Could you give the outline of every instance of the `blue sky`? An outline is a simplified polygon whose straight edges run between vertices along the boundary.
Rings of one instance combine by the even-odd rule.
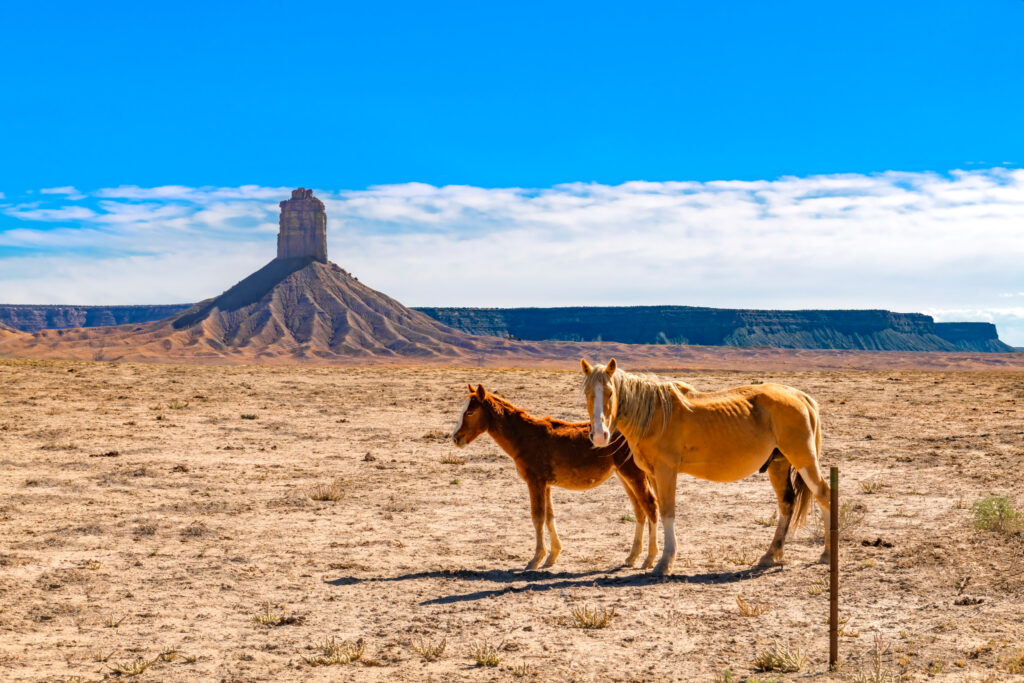
[[[267,258],[278,191],[304,184],[333,199],[332,258],[408,304],[676,303],[721,306],[894,308],[998,322],[1004,338],[1024,346],[1024,279],[1021,275],[1024,182],[1014,171],[1024,166],[1024,1],[984,0],[976,2],[710,2],[651,5],[556,3],[302,3],[17,3],[5,7],[0,59],[0,301],[93,303],[185,301],[219,292]],[[475,231],[518,242],[475,283],[458,277]],[[787,254],[809,241],[823,251],[781,270],[759,265],[777,254],[768,229]],[[835,217],[814,204],[823,178],[848,178],[828,190],[854,203]],[[615,259],[631,273],[628,288],[582,285]],[[386,219],[365,213],[372,202],[381,207],[440,202],[448,207]],[[674,183],[698,183],[705,205],[688,204]],[[156,279],[185,253],[193,273]],[[721,190],[717,181],[763,182],[767,189]],[[763,192],[775,198],[772,211],[748,215],[748,202],[765,202]],[[903,208],[889,209],[852,197],[889,197]],[[632,235],[633,241],[608,252],[608,235]],[[543,271],[551,253],[566,248],[554,274]],[[582,194],[589,209],[558,213]],[[424,283],[408,273],[422,267]]]

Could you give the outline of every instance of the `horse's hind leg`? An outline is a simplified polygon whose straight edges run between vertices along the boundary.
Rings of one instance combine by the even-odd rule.
[[[800,477],[813,494],[822,515],[825,532],[825,550],[818,561],[827,562],[829,555],[830,541],[829,537],[830,505],[830,487],[821,474],[813,435],[804,439],[795,441],[791,444],[784,444],[780,442],[779,447],[785,457],[799,473]]]
[[[550,567],[554,565],[559,555],[562,548],[556,529],[551,498],[551,487],[546,487],[545,498],[545,520],[551,542],[550,552],[543,566]]]
[[[535,554],[527,565],[525,570],[535,570],[540,564],[546,553],[544,541],[545,509],[546,505],[545,500],[546,488],[542,485],[535,485],[531,483],[529,489],[531,508],[531,514],[536,536]]]
[[[767,469],[771,483],[776,494],[778,503],[778,522],[774,537],[768,550],[758,562],[758,566],[772,566],[783,563],[783,547],[789,528],[796,492],[790,481],[791,466],[785,458],[773,458],[768,465]]]

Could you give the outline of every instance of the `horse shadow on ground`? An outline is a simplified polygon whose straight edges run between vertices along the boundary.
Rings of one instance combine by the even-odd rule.
[[[419,605],[437,605],[470,602],[510,594],[528,592],[541,592],[585,587],[606,588],[638,587],[670,583],[681,584],[727,584],[746,580],[770,573],[782,571],[782,567],[753,567],[733,572],[714,572],[694,574],[675,574],[667,576],[657,576],[645,571],[628,574],[620,573],[629,570],[622,568],[609,570],[577,572],[554,572],[519,570],[471,570],[465,569],[419,572],[390,577],[342,577],[326,580],[327,585],[343,586],[367,583],[381,583],[436,579],[455,579],[463,581],[479,581],[505,585],[499,588],[481,590],[469,593],[457,593],[422,601]]]

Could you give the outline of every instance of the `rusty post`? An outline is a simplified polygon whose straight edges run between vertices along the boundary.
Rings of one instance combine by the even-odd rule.
[[[830,469],[830,485],[831,489],[830,498],[829,535],[830,557],[830,606],[829,629],[829,670],[835,670],[838,662],[838,603],[839,581],[839,564],[838,559],[839,547],[839,513],[838,490],[838,468],[833,465]]]

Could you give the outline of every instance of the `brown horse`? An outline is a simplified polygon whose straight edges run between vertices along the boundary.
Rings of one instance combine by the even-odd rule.
[[[536,537],[536,552],[525,569],[532,570],[538,567],[546,554],[543,529],[546,524],[551,540],[551,549],[543,566],[549,567],[555,564],[562,547],[556,530],[551,499],[551,486],[574,490],[587,490],[602,484],[614,470],[622,483],[634,508],[635,520],[634,541],[625,565],[633,566],[642,549],[645,521],[649,527],[649,548],[644,568],[653,566],[657,550],[657,509],[655,499],[644,474],[633,461],[628,445],[621,435],[613,435],[604,447],[596,448],[588,438],[588,423],[570,423],[548,417],[534,418],[504,399],[489,393],[480,384],[475,390],[471,385],[458,424],[452,434],[454,445],[464,447],[486,431],[513,460],[519,475],[528,485]]]
[[[716,392],[699,392],[689,385],[620,371],[613,359],[605,366],[580,362],[586,377],[584,388],[591,425],[590,439],[597,447],[608,443],[611,430],[618,430],[627,438],[636,463],[651,477],[663,521],[665,537],[664,550],[655,572],[663,575],[671,570],[675,555],[674,511],[677,474],[681,472],[710,481],[737,481],[759,470],[767,470],[778,500],[779,520],[773,542],[758,564],[765,567],[783,562],[783,546],[789,527],[797,528],[805,519],[813,493],[828,529],[830,488],[820,474],[821,429],[817,403],[798,389],[778,384],[743,386]],[[828,557],[828,534],[822,561]]]

